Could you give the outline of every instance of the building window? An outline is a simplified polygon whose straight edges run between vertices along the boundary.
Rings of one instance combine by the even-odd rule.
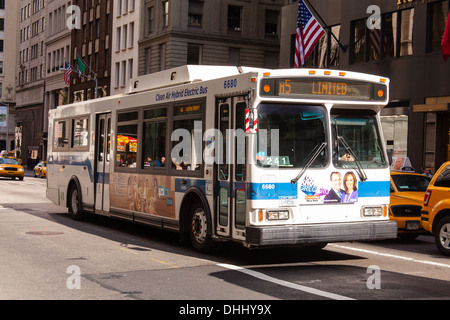
[[[241,30],[242,11],[242,7],[229,5],[228,8],[228,20],[227,24],[228,30],[236,31],[240,32]]]
[[[189,9],[188,15],[189,25],[194,26],[202,26],[203,6],[203,1],[193,0],[189,0]]]
[[[116,30],[116,51],[120,51],[121,45],[121,27],[117,27]]]
[[[413,30],[414,8],[385,14],[382,15],[381,26],[380,30],[375,28],[371,30],[366,27],[366,19],[357,20],[352,22],[351,45],[352,43],[351,59],[351,63],[374,61],[395,57],[408,56],[413,54]]]
[[[414,8],[410,9],[401,11],[400,20],[400,28],[397,30],[400,30],[400,56],[405,56],[413,54],[413,30],[414,12]]]
[[[201,45],[193,44],[188,44],[187,57],[187,64],[193,65],[197,65],[201,64],[201,59],[202,47]]]
[[[364,62],[365,60],[366,26],[366,21],[365,19],[361,19],[353,22],[352,32],[353,40],[352,42],[353,46],[353,63]]]
[[[163,28],[168,27],[169,25],[169,1],[163,1],[162,4],[162,14],[163,14],[162,18]]]
[[[341,25],[336,25],[326,30],[326,33],[319,40],[319,41],[305,62],[305,66],[308,67],[326,68],[328,67],[339,66],[339,58],[340,46],[338,42],[340,34]],[[291,46],[292,50],[291,57],[291,66],[295,65],[294,64],[295,36],[295,33],[291,39]]]
[[[166,44],[161,44],[160,46],[159,44],[159,49],[160,67],[159,71],[165,70],[165,66],[166,58],[165,60],[166,52]]]
[[[230,47],[229,50],[229,64],[232,66],[240,66],[240,50],[241,49],[237,48]]]
[[[154,7],[150,7],[148,8],[147,9],[147,32],[148,34],[152,32],[153,32],[153,28],[154,14]]]
[[[446,24],[446,22],[449,10],[449,0],[440,1],[429,4],[428,11],[428,32],[427,41],[428,39],[427,48],[428,52],[441,50],[441,43]]]
[[[274,36],[278,35],[278,19],[279,13],[278,11],[270,10],[266,10],[265,17],[265,34]]]

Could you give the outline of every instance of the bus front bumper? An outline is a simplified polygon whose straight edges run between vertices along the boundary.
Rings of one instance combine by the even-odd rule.
[[[265,227],[250,226],[246,228],[246,244],[254,246],[291,245],[302,245],[337,242],[375,240],[391,239],[396,238],[398,229],[396,221],[374,221],[347,223],[330,223],[301,225],[263,226]]]

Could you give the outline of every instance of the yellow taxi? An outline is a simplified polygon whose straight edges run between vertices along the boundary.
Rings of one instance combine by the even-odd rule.
[[[0,160],[0,177],[9,177],[13,179],[17,178],[16,177],[20,180],[24,180],[24,170],[23,168],[16,159],[12,158],[7,158],[1,157]]]
[[[391,171],[389,216],[391,220],[396,221],[398,226],[398,236],[404,239],[413,240],[422,234],[427,232],[421,227],[421,212],[425,191],[431,179],[430,177],[412,172],[398,171]]]
[[[450,160],[442,165],[433,177],[425,193],[421,215],[421,223],[423,228],[434,235],[436,245],[439,251],[446,256],[450,256]]]
[[[45,161],[41,161],[35,166],[33,170],[34,172],[34,177],[38,177],[43,178],[47,176],[47,162]]]

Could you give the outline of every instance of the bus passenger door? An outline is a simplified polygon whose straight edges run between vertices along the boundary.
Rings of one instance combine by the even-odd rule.
[[[215,167],[217,172],[217,205],[216,209],[217,215],[217,234],[243,240],[245,239],[246,212],[246,193],[247,195],[245,158],[246,152],[245,123],[245,111],[247,104],[244,97],[239,96],[231,98],[219,99],[217,104],[218,128],[221,134],[221,139],[215,140],[222,143],[222,148],[216,147],[216,154],[219,153]]]
[[[96,123],[95,140],[96,146],[95,148],[96,152],[95,156],[94,175],[95,199],[95,209],[102,211],[109,211],[109,176],[111,159],[110,158],[111,134],[111,113],[106,113],[104,114],[100,114],[96,116]]]

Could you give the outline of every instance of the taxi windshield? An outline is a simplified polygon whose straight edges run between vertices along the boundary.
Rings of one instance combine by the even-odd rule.
[[[12,158],[0,158],[0,164],[6,164],[15,165],[19,165],[18,161]]]

